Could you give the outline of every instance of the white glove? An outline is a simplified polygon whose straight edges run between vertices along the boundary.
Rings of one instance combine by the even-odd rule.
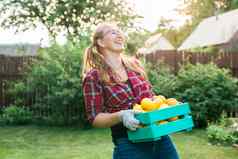
[[[132,110],[122,110],[118,112],[121,123],[122,122],[124,126],[130,130],[135,131],[137,127],[138,128],[139,126],[139,122],[140,124],[139,120],[138,120],[133,116],[136,114],[140,113],[140,111]]]

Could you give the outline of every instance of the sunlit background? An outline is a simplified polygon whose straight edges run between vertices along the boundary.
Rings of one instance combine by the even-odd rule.
[[[175,10],[180,4],[181,0],[127,0],[135,9],[138,14],[144,17],[139,21],[138,22],[138,26],[139,26],[146,29],[150,31],[154,31],[157,27],[161,17],[173,19],[175,20],[174,25],[175,26],[179,26],[183,24],[186,19],[186,17],[184,17],[178,14]],[[0,44],[19,43],[41,43],[43,46],[48,45],[49,41],[48,33],[47,32],[45,28],[44,30],[44,26],[39,25],[35,30],[30,30],[23,33],[17,33],[16,35],[14,30],[4,30],[0,28]],[[63,34],[57,37],[57,42],[61,44],[65,43],[66,41],[65,36],[64,38]]]
[[[127,0],[133,5],[134,5],[136,12],[140,15],[144,17],[139,24],[143,27],[151,31],[153,31],[156,29],[161,18],[162,17],[170,19],[172,19],[175,21],[174,24],[175,27],[181,26],[185,21],[188,18],[177,14],[179,13],[175,10],[181,5],[181,0]]]

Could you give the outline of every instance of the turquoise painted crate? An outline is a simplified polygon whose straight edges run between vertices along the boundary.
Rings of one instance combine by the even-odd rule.
[[[191,114],[190,116],[191,111],[188,103],[182,103],[177,105],[167,108],[144,113],[138,114],[135,116],[143,125],[147,125],[145,127],[139,128],[135,131],[128,131],[128,138],[133,142],[137,142],[154,141],[158,140],[162,136],[171,134],[179,131],[186,130],[191,130],[194,125],[193,122]],[[170,121],[166,123],[160,124],[156,124],[160,121],[166,120],[173,117],[174,117],[178,116],[180,118],[174,121]]]

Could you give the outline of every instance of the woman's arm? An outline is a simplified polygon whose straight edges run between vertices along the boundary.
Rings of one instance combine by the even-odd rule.
[[[114,112],[116,113],[101,113],[97,114],[92,124],[94,127],[101,128],[107,128],[119,123],[120,121],[121,123],[120,115],[119,117],[119,112]]]
[[[124,126],[131,130],[135,130],[138,126],[139,122],[138,120],[134,118],[134,114],[136,114],[136,112],[132,110],[122,110],[118,112],[112,113],[106,113],[102,112],[104,103],[103,89],[102,87],[92,73],[86,76],[83,83],[83,92],[85,104],[85,111],[88,121],[95,127],[101,128],[105,128],[110,127],[121,122],[122,122]]]
[[[120,122],[122,122],[124,126],[130,130],[136,130],[139,126],[139,121],[133,116],[136,114],[140,113],[140,111],[133,110],[127,109],[129,110],[122,110],[118,112],[114,113],[99,113],[95,118],[92,125],[95,127],[102,128],[110,127]]]

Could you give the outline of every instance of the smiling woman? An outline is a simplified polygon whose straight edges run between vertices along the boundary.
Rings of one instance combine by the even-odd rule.
[[[127,130],[134,131],[140,126],[138,120],[133,116],[139,112],[132,109],[133,105],[146,97],[151,98],[154,94],[150,83],[147,79],[145,72],[139,61],[133,58],[124,57],[124,49],[125,37],[123,33],[116,25],[108,23],[103,23],[98,25],[93,36],[92,43],[85,53],[83,71],[83,90],[86,116],[88,120],[94,127],[101,128],[110,128],[111,130],[112,140],[114,144],[114,148],[113,159],[153,159],[157,158],[170,159],[178,159],[178,155],[172,141],[169,136],[163,136],[160,140],[151,142],[132,143],[128,138]]]

